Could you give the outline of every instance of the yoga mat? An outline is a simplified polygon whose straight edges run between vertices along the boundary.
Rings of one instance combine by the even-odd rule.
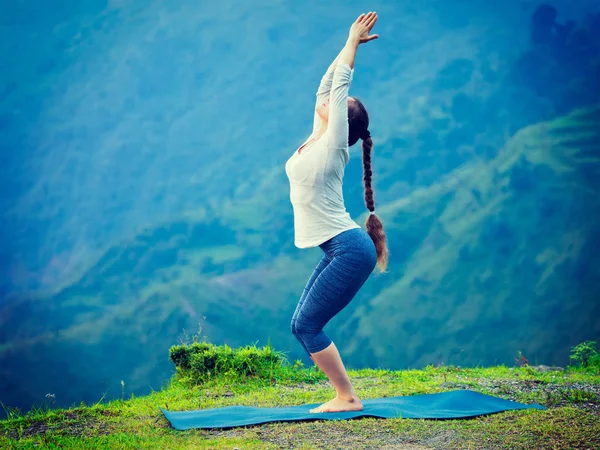
[[[317,407],[326,402],[295,406],[277,407],[230,406],[211,409],[187,411],[169,411],[158,407],[176,430],[184,430],[192,428],[208,429],[213,428],[227,428],[281,421],[301,421],[321,419],[330,420],[340,420],[363,417],[444,419],[467,418],[510,410],[529,409],[547,410],[544,406],[536,404],[523,404],[464,389],[437,393],[369,399],[361,399],[364,407],[363,411],[309,413],[310,409]]]

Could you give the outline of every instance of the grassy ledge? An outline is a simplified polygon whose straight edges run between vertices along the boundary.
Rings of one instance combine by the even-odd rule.
[[[334,390],[324,374],[315,366],[306,369],[300,361],[290,364],[282,353],[274,351],[270,344],[260,349],[250,345],[237,349],[198,341],[195,337],[193,343],[173,346],[170,351],[170,359],[176,366],[176,373],[165,388],[145,396],[62,409],[36,408],[24,415],[4,405],[9,419],[0,422],[0,449],[45,448],[80,449],[166,448],[170,449],[337,448],[478,449],[518,449],[547,448],[555,449],[600,448],[600,357],[592,340],[572,348],[571,358],[575,364],[566,368],[530,366],[521,354],[514,366],[479,367],[429,366],[422,369],[393,371],[381,369],[349,370],[349,374],[361,399],[441,392],[464,388],[524,403],[537,403],[548,407],[547,411],[532,410],[512,411],[462,420],[387,419],[369,418],[335,421],[282,422],[226,429],[176,431],[159,411],[158,406],[171,410],[203,409],[237,405],[272,407],[325,402],[333,397]]]

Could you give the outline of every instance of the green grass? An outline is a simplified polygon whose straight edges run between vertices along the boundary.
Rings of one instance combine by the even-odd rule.
[[[261,350],[251,346],[236,349],[197,343],[172,347],[170,354],[178,362],[176,373],[166,388],[144,396],[64,409],[36,408],[24,415],[7,407],[8,419],[0,422],[0,448],[13,449],[37,448],[88,449],[165,448],[173,449],[204,448],[268,448],[371,448],[516,449],[549,448],[553,449],[600,448],[600,367],[592,366],[543,371],[526,365],[521,367],[480,367],[428,366],[420,370],[395,371],[370,369],[350,370],[349,374],[361,399],[440,392],[464,388],[524,403],[539,403],[549,408],[545,411],[533,410],[511,411],[463,420],[387,419],[367,418],[339,421],[284,422],[228,429],[176,431],[159,411],[158,406],[171,410],[203,409],[237,405],[271,407],[299,405],[324,402],[333,397],[334,391],[326,377],[316,366],[306,368],[298,361],[292,366],[281,352],[276,352],[268,345]],[[186,348],[190,350],[189,358],[181,358]],[[191,356],[203,352],[202,358]],[[203,366],[207,370],[199,378]]]

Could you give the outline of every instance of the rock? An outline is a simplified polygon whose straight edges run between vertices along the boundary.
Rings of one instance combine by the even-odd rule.
[[[556,366],[549,366],[543,365],[539,365],[537,366],[529,366],[533,369],[539,370],[540,372],[557,371],[564,371],[564,368]]]

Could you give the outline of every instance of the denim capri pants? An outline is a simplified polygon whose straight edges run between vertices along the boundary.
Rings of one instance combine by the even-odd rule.
[[[376,266],[377,260],[376,248],[370,236],[361,228],[353,228],[339,234],[319,245],[324,254],[308,281],[305,287],[291,321],[291,331],[301,344],[309,356],[326,348],[333,342],[323,331],[324,326],[339,312],[348,305],[365,282]]]

